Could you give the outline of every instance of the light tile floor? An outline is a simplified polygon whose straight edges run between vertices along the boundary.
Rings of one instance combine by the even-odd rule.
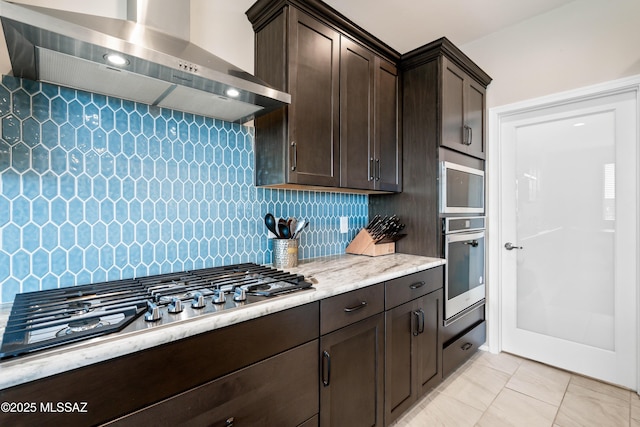
[[[432,427],[437,426],[456,427],[460,426],[499,427],[505,426],[532,427],[537,426],[560,427],[618,427],[640,427],[640,397],[634,392],[505,353],[495,355],[487,352],[480,351],[396,422],[393,427]]]

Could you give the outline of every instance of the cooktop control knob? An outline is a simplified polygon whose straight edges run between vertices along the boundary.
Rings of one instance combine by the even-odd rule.
[[[200,292],[196,292],[195,294],[194,292],[194,297],[191,304],[192,308],[196,309],[200,309],[205,307],[206,305],[205,299],[202,293]]]
[[[245,301],[247,298],[245,289],[238,287],[237,286],[234,290],[233,300],[237,302]]]
[[[183,307],[182,302],[179,298],[175,297],[173,297],[168,307],[168,312],[172,314],[176,314],[181,312],[183,311]]]
[[[145,321],[150,322],[155,322],[161,319],[162,315],[159,308],[155,303],[148,301],[147,302],[147,310],[148,310],[144,317],[145,317]]]
[[[226,297],[224,291],[219,289],[215,289],[213,294],[212,301],[215,304],[224,304],[226,300]]]

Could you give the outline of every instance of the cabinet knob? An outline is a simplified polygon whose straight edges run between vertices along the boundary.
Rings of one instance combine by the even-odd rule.
[[[234,417],[229,417],[225,422],[225,427],[232,427],[234,425],[234,421],[235,421]]]

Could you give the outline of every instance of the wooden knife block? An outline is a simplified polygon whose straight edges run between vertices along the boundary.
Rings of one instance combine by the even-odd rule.
[[[395,242],[376,244],[371,236],[366,229],[363,228],[346,248],[346,253],[359,255],[376,256],[385,255],[395,253]]]

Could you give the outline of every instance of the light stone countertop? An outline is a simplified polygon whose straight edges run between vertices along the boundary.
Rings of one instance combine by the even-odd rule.
[[[392,254],[378,257],[371,257],[355,255],[340,255],[304,260],[299,263],[298,267],[284,270],[302,275],[313,284],[314,290],[303,291],[277,297],[237,309],[214,313],[130,333],[111,334],[63,346],[0,362],[0,390],[9,387],[114,358],[191,336],[333,296],[339,294],[445,264],[444,259],[401,254]],[[0,331],[4,331],[8,315],[8,308],[0,306]]]

